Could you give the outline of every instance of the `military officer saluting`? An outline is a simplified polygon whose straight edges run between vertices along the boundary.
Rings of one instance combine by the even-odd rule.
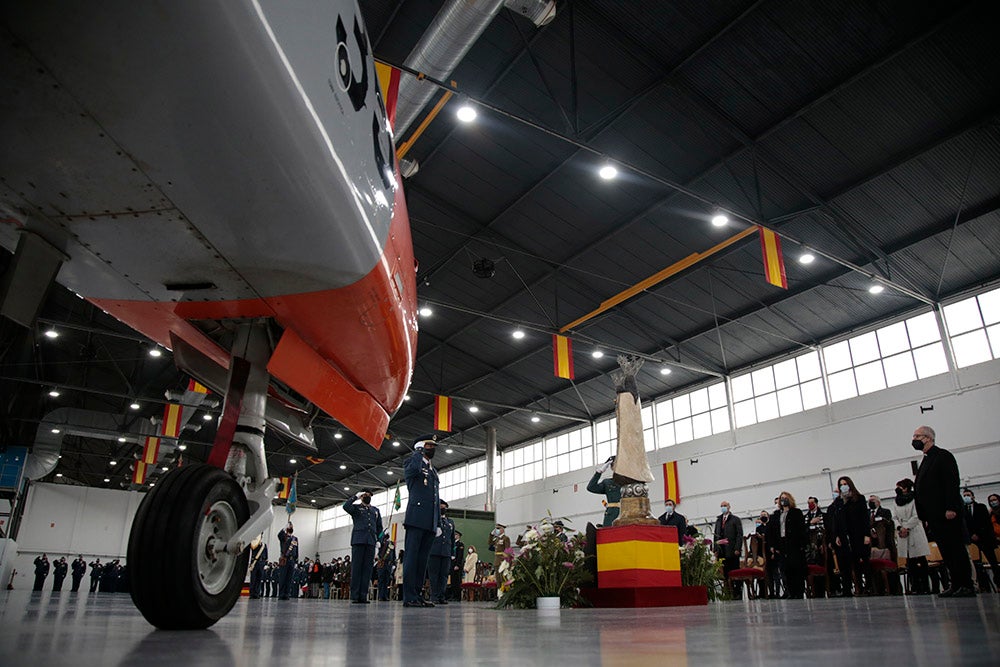
[[[455,523],[445,515],[449,504],[443,500],[439,500],[439,523],[440,531],[433,541],[430,553],[428,571],[431,587],[431,602],[438,604],[448,604],[446,600],[447,583],[450,574],[454,547],[454,541]]]
[[[86,573],[87,565],[81,554],[71,563],[72,575],[72,585],[71,592],[78,592],[81,581],[85,573]]]
[[[613,521],[617,519],[620,513],[621,497],[621,487],[611,478],[601,481],[601,476],[612,467],[616,457],[612,456],[603,464],[597,467],[587,487],[588,492],[606,496],[606,509],[602,526],[608,527],[613,525]]]
[[[431,464],[436,446],[436,434],[418,438],[414,443],[414,452],[405,464],[404,475],[408,491],[408,502],[404,520],[405,534],[403,573],[403,607],[434,607],[433,603],[424,600],[421,591],[426,574],[431,547],[435,536],[441,536],[438,474]]]
[[[46,577],[48,576],[50,569],[50,564],[47,558],[47,555],[43,553],[33,561],[35,568],[34,572],[35,576],[33,591],[41,591]]]
[[[353,522],[351,541],[352,550],[351,583],[350,591],[352,603],[369,604],[368,595],[373,573],[373,568],[376,552],[376,547],[383,532],[383,526],[380,511],[371,504],[372,494],[367,490],[363,490],[347,500],[343,506],[346,512],[351,515]]]
[[[93,593],[97,591],[102,577],[104,567],[101,563],[99,557],[95,561],[90,563],[89,566],[91,568],[90,577],[90,585],[89,592]]]
[[[294,530],[290,520],[285,529],[279,532],[278,537],[280,548],[279,571],[279,600],[288,600],[291,587],[294,583],[295,570],[298,557],[298,538],[293,534]],[[295,597],[299,597],[297,589]]]

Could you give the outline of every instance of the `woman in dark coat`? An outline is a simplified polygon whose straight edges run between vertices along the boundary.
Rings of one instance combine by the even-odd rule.
[[[796,506],[795,498],[789,492],[782,492],[779,497],[779,511],[774,513],[767,524],[766,543],[769,560],[774,563],[777,572],[783,584],[784,593],[781,598],[801,599],[804,594],[806,573],[807,575],[805,552],[807,537],[804,515]]]
[[[869,566],[871,547],[871,527],[870,518],[865,498],[857,489],[850,477],[845,476],[838,479],[837,486],[840,494],[829,507],[828,513],[831,517],[831,529],[834,539],[834,547],[844,585],[843,589],[845,597],[850,595],[849,581],[853,580],[855,594],[861,594],[864,580],[870,579]]]

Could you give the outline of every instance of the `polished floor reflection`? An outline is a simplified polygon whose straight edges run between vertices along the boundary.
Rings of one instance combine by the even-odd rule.
[[[694,608],[627,610],[564,610],[546,616],[534,611],[498,611],[485,604],[453,604],[432,609],[404,609],[397,602],[355,606],[341,601],[299,600],[241,600],[231,614],[207,631],[184,633],[155,631],[134,609],[128,595],[10,592],[0,594],[0,665],[43,667],[51,665],[172,665],[224,667],[231,665],[383,665],[412,664],[457,665],[658,665],[934,665],[1000,665],[1000,595],[983,595],[975,599],[942,600],[931,597],[732,602]]]

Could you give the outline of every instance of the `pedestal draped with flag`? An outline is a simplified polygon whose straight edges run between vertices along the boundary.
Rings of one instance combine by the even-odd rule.
[[[436,395],[434,406],[434,420],[433,429],[439,431],[446,431],[450,432],[452,429],[452,411],[451,398],[446,396]]]
[[[572,341],[567,337],[553,334],[553,341],[554,376],[571,380],[575,379],[572,350]]]
[[[664,500],[671,499],[676,503],[680,502],[677,461],[672,461],[663,464],[664,494]]]
[[[765,278],[768,283],[788,290],[788,285],[783,258],[780,239],[775,232],[758,225],[762,250]]]

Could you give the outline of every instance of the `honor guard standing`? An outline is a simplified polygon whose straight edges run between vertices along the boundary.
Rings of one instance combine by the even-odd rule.
[[[67,575],[69,567],[64,556],[53,563],[53,572],[54,580],[53,591],[56,592],[60,591],[64,580]]]
[[[428,570],[431,587],[431,601],[436,604],[447,604],[446,597],[448,578],[450,574],[453,556],[455,523],[445,515],[449,506],[445,500],[439,500],[439,524],[440,530],[434,539],[430,553]]]
[[[78,558],[73,561],[71,565],[72,571],[72,585],[71,592],[78,592],[81,580],[86,572],[87,566],[85,561],[81,555],[78,555]]]
[[[495,529],[491,532],[488,543],[491,550],[495,551],[494,562],[494,575],[498,574],[501,563],[504,561],[504,554],[506,550],[510,548],[510,537],[505,534],[505,526],[497,523]]]
[[[449,595],[450,599],[457,602],[461,602],[461,586],[464,569],[464,563],[466,555],[464,542],[462,540],[462,533],[456,529],[452,555],[449,591]]]
[[[99,557],[95,561],[90,563],[89,566],[91,568],[90,577],[90,585],[89,592],[93,593],[97,591],[100,583],[104,567],[101,563]]]
[[[272,562],[267,562],[263,569],[261,577],[261,597],[271,597],[271,579],[274,568]]]
[[[263,533],[262,533],[252,541],[250,545],[250,599],[257,599],[261,597],[263,593],[263,588],[264,574],[268,557],[267,545],[263,540]]]
[[[49,573],[50,569],[50,564],[47,558],[47,554],[43,554],[34,560],[34,571],[35,577],[33,591],[41,591],[45,580]]]
[[[279,600],[289,600],[290,588],[294,585],[295,570],[298,557],[298,538],[293,533],[293,524],[289,521],[285,529],[279,532],[278,537],[280,548],[278,587]],[[298,597],[298,590],[295,595]]]
[[[439,497],[439,477],[431,463],[436,447],[436,434],[418,438],[414,443],[414,452],[405,464],[404,475],[408,491],[408,502],[404,520],[405,534],[405,554],[403,574],[403,607],[434,607],[433,603],[424,600],[421,593],[426,573],[431,547],[435,537],[441,535]]]
[[[277,597],[279,590],[279,580],[281,568],[277,562],[272,562],[271,566],[270,585],[270,590],[269,597]]]
[[[616,457],[612,456],[604,463],[596,468],[595,472],[587,486],[589,492],[606,496],[606,509],[603,521],[601,525],[605,527],[612,526],[614,520],[618,518],[620,512],[621,498],[621,487],[611,478],[601,481],[601,476],[612,467]]]
[[[378,508],[371,506],[371,492],[363,489],[344,503],[344,510],[351,515],[353,522],[351,541],[352,550],[351,583],[350,592],[352,603],[369,604],[368,594],[372,577],[377,544],[383,533],[382,519]],[[361,501],[360,505],[356,503],[357,499]]]

